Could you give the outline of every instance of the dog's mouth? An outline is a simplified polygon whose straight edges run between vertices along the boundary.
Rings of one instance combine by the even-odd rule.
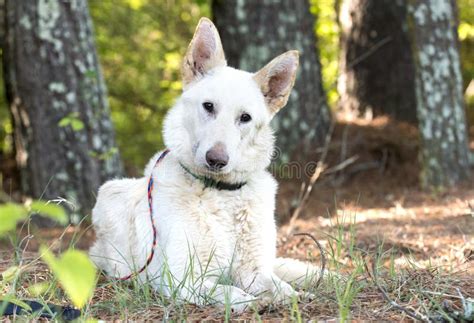
[[[221,179],[231,172],[231,169],[228,165],[224,167],[213,167],[206,164],[192,164],[190,165],[186,167],[188,168],[195,173],[201,176],[209,177],[217,179]]]
[[[212,174],[220,174],[225,173],[225,167],[214,167],[207,165],[205,165],[206,172]]]

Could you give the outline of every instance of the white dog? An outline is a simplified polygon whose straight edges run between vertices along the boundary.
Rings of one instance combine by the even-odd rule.
[[[276,227],[274,217],[276,182],[266,169],[269,165],[274,141],[269,124],[272,118],[286,103],[294,83],[298,62],[298,51],[289,51],[277,57],[255,74],[237,70],[227,66],[218,32],[210,20],[202,18],[185,56],[182,72],[184,92],[168,114],[164,123],[164,140],[168,150],[166,156],[159,152],[146,167],[144,178],[112,180],[104,184],[100,189],[92,217],[97,239],[89,253],[98,267],[115,277],[123,277],[144,268],[138,275],[142,278],[148,278],[157,290],[168,295],[176,295],[182,300],[201,305],[212,303],[229,304],[234,311],[243,311],[253,300],[270,298],[275,301],[284,302],[299,294],[286,281],[301,280],[316,273],[316,268],[290,259],[276,258]],[[149,178],[154,182],[149,191],[153,210],[149,208],[147,193]],[[157,244],[154,256],[151,252],[155,236]],[[155,235],[150,218],[151,211],[156,229]]]

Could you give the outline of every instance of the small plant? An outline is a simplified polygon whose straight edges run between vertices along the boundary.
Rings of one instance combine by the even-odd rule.
[[[330,237],[329,250],[329,256],[330,262],[336,273],[333,272],[329,274],[329,279],[336,295],[339,313],[339,319],[343,322],[347,322],[350,318],[351,305],[362,288],[358,281],[359,276],[364,272],[363,258],[356,248],[355,241],[356,243],[355,216],[349,219],[349,224],[343,215],[341,222],[337,217],[335,226],[336,230],[335,236]],[[346,261],[346,259],[351,261],[353,268],[349,274],[342,276],[337,273],[343,273],[343,265]],[[347,224],[349,226],[348,230],[344,229]]]
[[[80,116],[78,112],[72,112],[66,116],[61,119],[58,123],[59,127],[66,127],[70,126],[71,127],[73,131],[79,131],[83,129],[84,127],[84,123],[80,118]]]
[[[65,252],[57,259],[48,248],[42,246],[41,251],[42,257],[59,283],[70,298],[75,306],[82,309],[91,297],[96,284],[97,277],[95,267],[84,252],[70,249]],[[68,219],[65,210],[59,205],[47,202],[37,200],[24,205],[10,202],[0,206],[0,238],[9,235],[15,237],[15,230],[18,222],[28,220],[32,214],[40,214],[49,218],[63,225],[67,223]],[[0,313],[3,313],[9,303],[15,304],[27,311],[32,311],[31,307],[16,296],[18,287],[20,287],[18,283],[23,272],[35,262],[24,264],[23,260],[20,256],[18,263],[9,267],[1,273],[0,290],[8,290],[1,298]],[[54,293],[51,289],[53,282],[42,282],[30,285],[28,289],[30,293],[38,297],[49,292]],[[39,299],[40,303],[44,303],[44,311],[51,311],[50,307],[46,305],[43,299]],[[55,313],[50,312],[49,314],[54,317]]]

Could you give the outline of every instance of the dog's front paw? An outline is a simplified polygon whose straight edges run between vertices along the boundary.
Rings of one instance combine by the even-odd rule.
[[[250,294],[236,287],[230,286],[226,286],[225,296],[221,299],[220,303],[223,308],[230,308],[233,314],[240,314],[244,312],[253,304],[254,304],[257,298]]]
[[[247,309],[258,299],[253,296],[249,294],[246,294],[232,300],[231,305],[231,309],[234,314],[241,314],[247,310]]]
[[[293,300],[298,298],[299,294],[292,286],[285,282],[281,281],[275,288],[273,292],[273,302],[288,305],[286,304],[291,304]]]

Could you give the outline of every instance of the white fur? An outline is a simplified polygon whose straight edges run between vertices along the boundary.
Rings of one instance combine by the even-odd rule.
[[[92,215],[97,240],[89,252],[98,267],[115,277],[122,277],[143,266],[150,251],[152,240],[152,228],[150,223],[147,196],[148,175],[154,178],[153,200],[154,217],[158,232],[158,244],[154,258],[140,278],[148,277],[155,288],[169,296],[177,288],[179,298],[197,304],[207,304],[212,301],[222,304],[229,302],[235,311],[243,311],[254,299],[270,297],[277,301],[287,301],[298,293],[283,278],[289,281],[300,279],[302,274],[315,270],[299,262],[276,260],[276,228],[274,217],[276,182],[266,170],[273,147],[273,138],[269,123],[274,111],[268,108],[261,90],[253,74],[227,67],[221,58],[215,66],[206,61],[210,69],[190,80],[182,96],[168,114],[164,124],[165,143],[170,152],[157,167],[153,167],[160,152],[150,160],[143,178],[114,180],[105,183],[100,189]],[[229,163],[219,172],[209,172],[206,166],[205,153],[218,142],[223,143],[229,156]],[[247,182],[240,190],[230,191],[207,188],[184,170],[180,163],[196,173],[231,183]],[[206,100],[214,103],[216,113],[211,115],[201,106]],[[241,113],[249,113],[253,119],[247,123],[240,123]],[[231,283],[223,284],[221,280],[226,275]],[[208,50],[222,48],[213,44]],[[195,75],[188,71],[187,75]]]

